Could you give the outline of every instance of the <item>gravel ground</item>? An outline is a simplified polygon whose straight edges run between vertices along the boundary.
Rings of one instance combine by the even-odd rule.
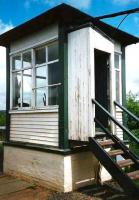
[[[122,191],[120,187],[114,182],[110,183],[105,184],[107,185],[101,186],[97,186],[99,185],[94,186],[90,186],[90,187],[83,188],[76,192],[66,193],[67,194],[61,193],[57,193],[55,192],[50,194],[47,198],[47,200],[132,200],[132,198],[127,197]]]
[[[95,200],[95,198],[86,194],[83,194],[79,192],[75,192],[71,193],[65,193],[67,194],[61,193],[54,193],[47,197],[47,200]]]

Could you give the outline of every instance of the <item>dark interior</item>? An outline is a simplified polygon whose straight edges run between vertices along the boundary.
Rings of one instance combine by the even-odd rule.
[[[95,99],[105,108],[109,111],[110,107],[110,89],[109,66],[110,55],[107,53],[99,50],[95,50]],[[95,117],[106,127],[108,127],[108,119],[106,115],[101,111],[97,108],[96,107],[95,113],[96,111]]]

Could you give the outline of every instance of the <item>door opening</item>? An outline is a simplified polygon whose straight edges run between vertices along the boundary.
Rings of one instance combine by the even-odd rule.
[[[106,110],[110,111],[110,54],[107,53],[99,50],[95,50],[95,98]],[[107,129],[109,125],[109,123],[108,118],[105,113],[103,113],[97,108],[95,108],[95,116]],[[97,129],[99,128],[97,127],[96,127]]]

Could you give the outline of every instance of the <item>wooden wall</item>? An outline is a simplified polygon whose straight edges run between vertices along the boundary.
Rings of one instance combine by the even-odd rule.
[[[15,141],[31,143],[48,145],[53,146],[58,146],[58,109],[54,109],[54,110],[47,112],[34,112],[36,113],[30,112],[26,112],[26,113],[21,111],[20,113],[16,113],[16,112],[11,114],[10,134],[10,139],[11,141]]]
[[[117,107],[116,106],[116,111],[115,116],[119,123],[120,122],[122,125],[123,123],[123,113],[121,109]],[[123,140],[123,133],[122,129],[117,126],[115,126],[115,131],[117,136],[122,140]]]
[[[95,108],[90,99],[95,98],[95,94],[94,90],[95,86],[94,69],[94,50],[97,49],[105,52],[110,54],[110,86],[111,112],[114,116],[115,113],[113,101],[115,100],[115,92],[114,65],[114,42],[105,35],[97,30],[95,30],[90,27],[88,27],[69,33],[68,38],[68,81],[69,79],[68,86],[68,113],[69,113],[68,117],[69,123],[69,139],[87,141],[89,136],[95,136],[95,123],[94,125]]]
[[[21,51],[23,51],[30,48],[35,47],[39,45],[46,44],[46,42],[48,42],[54,39],[58,38],[58,24],[53,24],[55,25],[52,25],[41,30],[40,31],[25,37],[24,39],[24,37],[19,40],[12,42],[10,48],[10,53],[12,54],[17,53]]]
[[[91,44],[93,45],[93,42],[91,42],[90,37],[90,28],[83,28],[85,29],[78,30],[73,32],[68,35],[68,108],[69,130],[69,139],[76,140],[88,140],[88,136],[93,136],[93,107],[91,101],[91,97],[95,96],[94,95],[93,80],[94,58],[93,53],[94,55],[93,47],[91,49]]]

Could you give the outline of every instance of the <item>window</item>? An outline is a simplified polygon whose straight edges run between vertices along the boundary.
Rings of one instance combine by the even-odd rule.
[[[117,53],[115,53],[115,85],[116,97],[116,101],[120,102],[120,92],[121,90],[120,91],[121,81],[121,76],[120,78],[121,74],[121,55]]]
[[[12,73],[13,85],[12,89],[13,93],[13,106],[14,108],[23,107],[30,107],[31,105],[31,93],[32,93],[31,89],[32,71],[32,58],[31,51],[29,51],[22,54],[18,55],[12,58]]]
[[[32,107],[39,107],[37,108],[43,107],[49,105],[58,105],[58,86],[60,82],[59,68],[58,51],[58,42],[53,42],[51,44],[27,51],[20,54],[12,57],[12,106],[13,108]]]

